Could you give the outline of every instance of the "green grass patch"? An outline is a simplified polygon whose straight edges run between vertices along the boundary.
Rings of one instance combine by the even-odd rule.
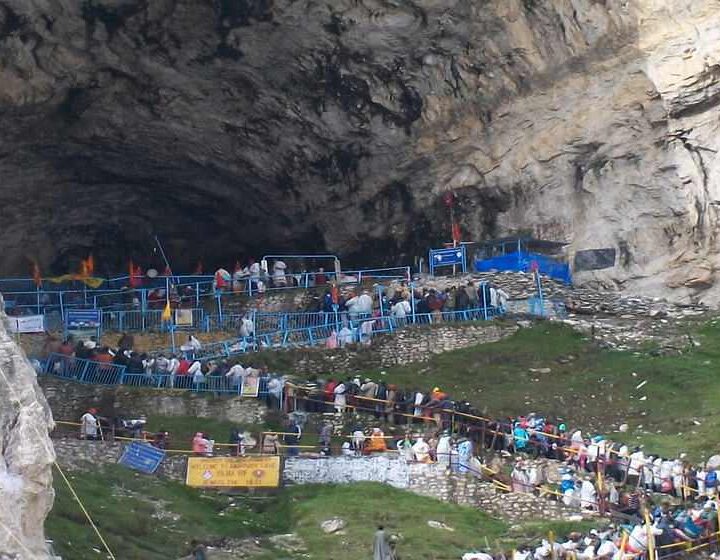
[[[301,536],[308,546],[311,558],[341,558],[345,560],[364,560],[371,557],[373,535],[378,525],[384,525],[387,533],[400,535],[399,549],[402,557],[421,560],[458,558],[464,552],[484,546],[486,537],[491,544],[506,532],[507,525],[472,508],[451,505],[375,483],[360,483],[351,485],[313,485],[293,487],[285,495],[292,503],[292,517],[296,532]],[[344,535],[326,534],[320,530],[320,524],[331,517],[340,517],[347,522]],[[431,528],[426,523],[431,520],[444,523],[455,531]]]
[[[238,539],[252,535],[260,538],[267,551],[261,558],[297,558],[363,560],[371,556],[373,534],[378,523],[385,525],[388,533],[400,535],[399,549],[405,557],[421,560],[456,558],[464,552],[482,547],[487,543],[494,547],[507,531],[507,525],[471,508],[446,504],[376,483],[329,486],[298,486],[271,493],[230,497],[212,492],[200,492],[176,483],[136,474],[121,467],[112,467],[99,472],[75,474],[71,481],[117,558],[151,560],[178,558],[189,552],[191,539],[219,543],[225,538]],[[53,540],[56,553],[74,560],[102,559],[100,543],[61,479],[57,476],[55,485],[57,494],[55,505],[46,525],[48,536]],[[306,550],[294,554],[274,549],[267,539],[271,534],[297,533],[305,544]],[[347,524],[344,534],[325,534],[320,527],[321,522],[335,516],[342,518]],[[430,528],[427,523],[430,519],[444,523],[455,531]]]
[[[139,474],[119,466],[111,466],[98,472],[72,473],[72,484],[117,558],[144,560],[163,560],[180,557],[188,553],[192,538],[207,542],[227,537],[240,538],[251,535],[264,535],[287,530],[288,516],[278,515],[281,510],[274,506],[271,511],[265,502],[207,492],[201,492],[177,483]],[[47,521],[46,528],[48,535],[54,542],[55,552],[66,558],[77,560],[105,558],[93,549],[103,548],[62,479],[56,475],[55,480],[56,499],[54,507]]]

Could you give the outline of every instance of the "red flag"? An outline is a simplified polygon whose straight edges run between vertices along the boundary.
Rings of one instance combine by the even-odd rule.
[[[457,222],[453,222],[452,225],[452,236],[453,242],[457,243],[461,242],[461,236],[462,238],[460,226]]]
[[[203,273],[203,265],[202,260],[198,260],[194,273],[196,275],[202,275]]]
[[[33,260],[33,264],[32,271],[33,280],[37,288],[41,288],[42,280],[40,269],[38,264],[37,261]]]
[[[137,277],[137,269],[131,259],[129,262],[129,286],[132,288],[137,288],[139,285],[139,280]]]

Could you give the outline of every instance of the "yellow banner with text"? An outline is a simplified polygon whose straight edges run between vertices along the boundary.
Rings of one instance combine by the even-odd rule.
[[[258,457],[217,457],[213,458],[197,457],[188,458],[186,485],[194,487],[210,487],[214,488],[223,487],[274,488],[280,487],[280,456]]]

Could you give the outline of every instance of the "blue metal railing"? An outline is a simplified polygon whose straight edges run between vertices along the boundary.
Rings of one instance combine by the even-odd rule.
[[[58,310],[62,315],[67,309],[140,310],[147,310],[151,291],[165,287],[168,281],[178,289],[178,298],[198,309],[203,301],[218,306],[218,312],[221,316],[222,299],[234,296],[258,296],[258,280],[263,282],[266,293],[291,289],[323,288],[336,279],[334,272],[304,272],[296,274],[288,274],[280,279],[269,275],[242,278],[226,290],[214,290],[214,275],[198,275],[148,278],[143,276],[141,288],[128,289],[130,277],[124,276],[107,279],[100,288],[91,288],[78,281],[56,284],[44,279],[38,288],[32,278],[0,278],[0,292],[4,295],[7,309],[13,308],[23,312],[43,314]],[[344,271],[338,283],[345,285],[360,284],[367,281],[410,280],[410,267],[385,268]]]
[[[198,392],[218,393],[243,395],[243,384],[241,379],[231,379],[224,376],[204,376],[202,383],[196,383],[192,376],[186,375],[171,376],[166,374],[141,374],[127,373],[127,368],[123,366],[70,357],[59,354],[51,354],[43,365],[42,374],[87,384],[110,386],[125,385],[125,386],[187,390]],[[257,397],[265,397],[268,393],[268,377],[263,377],[258,380],[259,388]]]
[[[502,309],[490,307],[462,310],[411,314],[404,317],[363,315],[352,317],[348,313],[329,314],[332,318],[325,317],[322,324],[295,328],[278,329],[271,332],[256,332],[254,336],[240,338],[240,337],[204,345],[199,352],[194,353],[194,357],[201,360],[220,359],[266,349],[283,349],[326,345],[333,332],[339,335],[342,328],[347,326],[351,333],[348,340],[339,340],[338,344],[362,342],[361,324],[369,321],[373,322],[372,335],[391,332],[412,325],[433,324],[447,322],[464,322],[489,320],[504,313]],[[169,355],[174,351],[168,348],[163,354]]]

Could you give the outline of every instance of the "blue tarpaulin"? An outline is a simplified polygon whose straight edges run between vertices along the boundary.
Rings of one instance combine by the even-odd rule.
[[[537,262],[540,273],[568,284],[572,283],[572,277],[569,264],[552,258],[542,254],[522,251],[523,252],[516,252],[511,253],[486,259],[477,259],[475,262],[475,270],[479,272],[502,271],[531,272],[533,261]]]
[[[151,474],[155,472],[166,455],[164,451],[146,443],[136,442],[131,442],[125,449],[118,463],[127,467],[147,474]]]

